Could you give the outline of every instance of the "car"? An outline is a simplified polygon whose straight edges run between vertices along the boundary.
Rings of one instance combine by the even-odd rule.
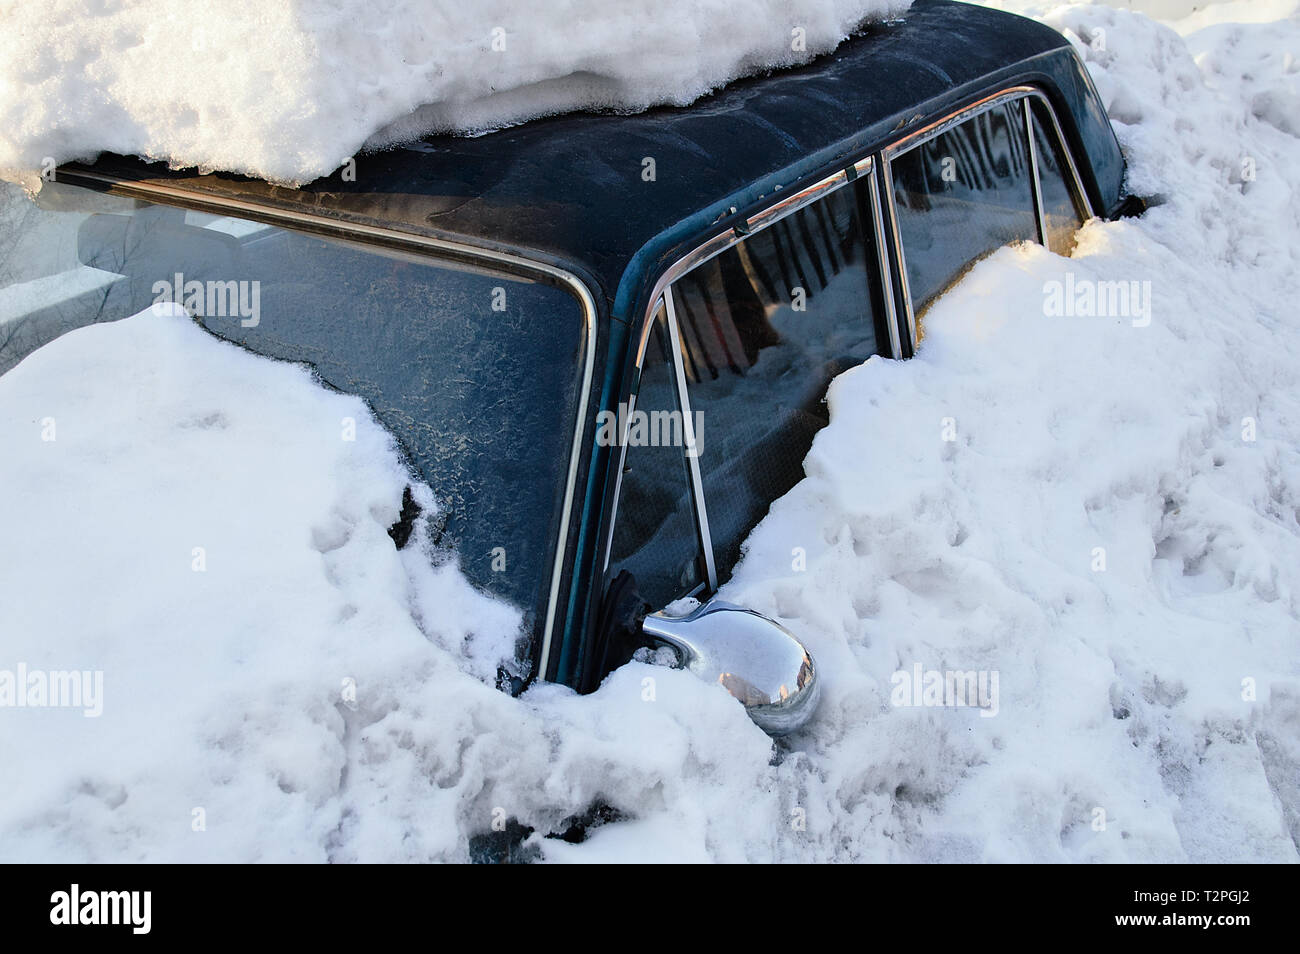
[[[347,159],[333,176],[297,187],[111,155],[58,168],[16,230],[19,268],[0,293],[10,312],[0,371],[67,329],[135,314],[164,298],[180,302],[213,334],[275,359],[309,364],[325,385],[364,397],[440,502],[436,514],[422,514],[409,492],[391,536],[405,547],[415,521],[429,519],[435,549],[454,556],[474,585],[522,610],[519,658],[501,669],[500,685],[514,693],[541,679],[589,692],[640,649],[669,648],[681,665],[724,687],[774,736],[800,728],[817,706],[816,663],[797,636],[769,618],[714,598],[741,557],[746,535],[803,475],[802,462],[828,415],[824,394],[832,377],[873,357],[907,360],[922,339],[926,308],[979,258],[1012,242],[1039,242],[1065,255],[1087,219],[1127,214],[1138,200],[1123,193],[1124,160],[1100,99],[1077,52],[1054,30],[1017,16],[945,0],[918,0],[903,20],[874,26],[809,64],[737,82],[686,107],[665,107],[634,115],[558,115],[477,137],[431,136],[403,147]]]

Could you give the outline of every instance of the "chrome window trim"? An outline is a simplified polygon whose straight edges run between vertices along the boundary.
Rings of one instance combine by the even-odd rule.
[[[296,224],[309,231],[325,231],[391,241],[420,250],[446,252],[545,276],[560,283],[577,297],[586,323],[584,368],[571,446],[559,535],[552,556],[553,566],[538,667],[534,677],[546,680],[553,641],[559,593],[568,541],[590,393],[594,376],[597,310],[594,298],[585,283],[576,275],[561,268],[521,256],[459,242],[410,233],[394,229],[341,221],[317,214],[281,209],[232,198],[208,195],[160,183],[125,180],[85,170],[71,170],[59,174],[74,185],[79,178],[112,186],[115,193],[148,201],[155,197],[182,201],[192,206],[250,213],[258,220]]]
[[[916,316],[907,276],[906,261],[899,230],[892,174],[891,161],[980,113],[1017,100],[1024,100],[1025,131],[1029,141],[1033,177],[1031,186],[1034,195],[1040,244],[1047,245],[1046,223],[1041,202],[1041,189],[1032,132],[1032,108],[1030,101],[1036,99],[1042,103],[1051,122],[1052,133],[1069,169],[1068,184],[1082,218],[1086,222],[1095,215],[1080,176],[1074,157],[1065,140],[1054,108],[1045,93],[1036,86],[1018,85],[1002,89],[942,117],[884,147],[880,153],[885,182],[888,188],[888,204],[893,245],[912,351],[917,347]]]
[[[894,260],[897,264],[897,279],[899,295],[906,320],[909,347],[914,354],[917,342],[917,332],[910,288],[897,221],[896,203],[893,188],[892,165],[889,153],[881,151],[880,156],[880,164],[882,183],[886,190],[886,201],[889,212],[890,226],[889,240],[892,247]]]

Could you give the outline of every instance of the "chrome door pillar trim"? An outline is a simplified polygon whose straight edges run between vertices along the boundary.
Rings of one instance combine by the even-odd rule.
[[[1031,170],[1031,185],[1040,245],[1048,247],[1048,233],[1042,197],[1042,188],[1034,132],[1030,97],[1026,97],[1021,100],[1023,122]]]
[[[878,182],[875,172],[876,164],[873,157],[869,156],[854,164],[856,178],[865,180],[873,227],[888,331],[891,357],[898,360],[903,355],[898,324],[891,269],[889,263]]]
[[[559,534],[552,556],[552,571],[537,676],[545,681],[550,661],[562,578],[578,477],[581,448],[594,373],[597,308],[589,288],[577,275],[558,267],[523,256],[389,228],[347,222],[313,213],[282,209],[228,197],[213,196],[162,183],[124,180],[79,168],[60,175],[67,181],[87,180],[110,186],[115,193],[150,201],[159,198],[179,202],[198,209],[210,208],[225,212],[242,212],[264,222],[316,233],[324,232],[345,238],[349,235],[381,240],[409,247],[414,251],[450,253],[454,255],[528,273],[540,274],[566,287],[578,300],[586,323],[584,368],[572,437]]]
[[[918,334],[910,287],[897,219],[897,208],[892,184],[893,180],[891,159],[887,152],[882,152],[880,156],[881,160],[881,175],[887,196],[890,224],[890,243],[893,249],[898,274],[899,294],[907,326],[909,350],[914,354],[918,341]]]

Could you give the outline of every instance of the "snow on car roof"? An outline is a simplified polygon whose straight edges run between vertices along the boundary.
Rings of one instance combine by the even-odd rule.
[[[1034,21],[948,0],[918,0],[905,18],[869,30],[807,66],[740,81],[687,107],[660,108],[634,115],[571,114],[541,119],[479,137],[432,136],[403,147],[358,157],[355,167],[293,190],[242,176],[167,171],[160,165],[114,156],[101,157],[95,170],[132,179],[161,180],[196,192],[497,247],[526,248],[593,279],[612,303],[630,264],[647,271],[734,208],[742,213],[767,195],[859,154],[996,84],[1046,79],[1061,91],[1061,123],[1091,157],[1091,169],[1081,170],[1098,209],[1109,210],[1118,196],[1123,164],[1106,117],[1088,95],[1086,73],[1061,34]],[[623,317],[634,303],[620,298],[611,310]],[[653,179],[645,176],[647,158],[654,160]]]

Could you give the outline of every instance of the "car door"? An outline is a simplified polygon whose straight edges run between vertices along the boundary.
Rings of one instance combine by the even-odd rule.
[[[743,553],[743,541],[778,499],[804,477],[802,465],[817,432],[828,423],[825,393],[832,377],[873,357],[909,356],[921,336],[917,317],[976,261],[1005,244],[1037,240],[1067,255],[1076,230],[1092,213],[1047,97],[1027,86],[999,92],[947,117],[750,218],[745,234],[712,237],[668,271],[671,279],[657,300],[637,358],[630,402],[649,414],[682,415],[691,446],[675,447],[625,428],[605,579],[626,571],[635,576],[646,603],[658,610],[687,595],[705,600],[726,582]]]

